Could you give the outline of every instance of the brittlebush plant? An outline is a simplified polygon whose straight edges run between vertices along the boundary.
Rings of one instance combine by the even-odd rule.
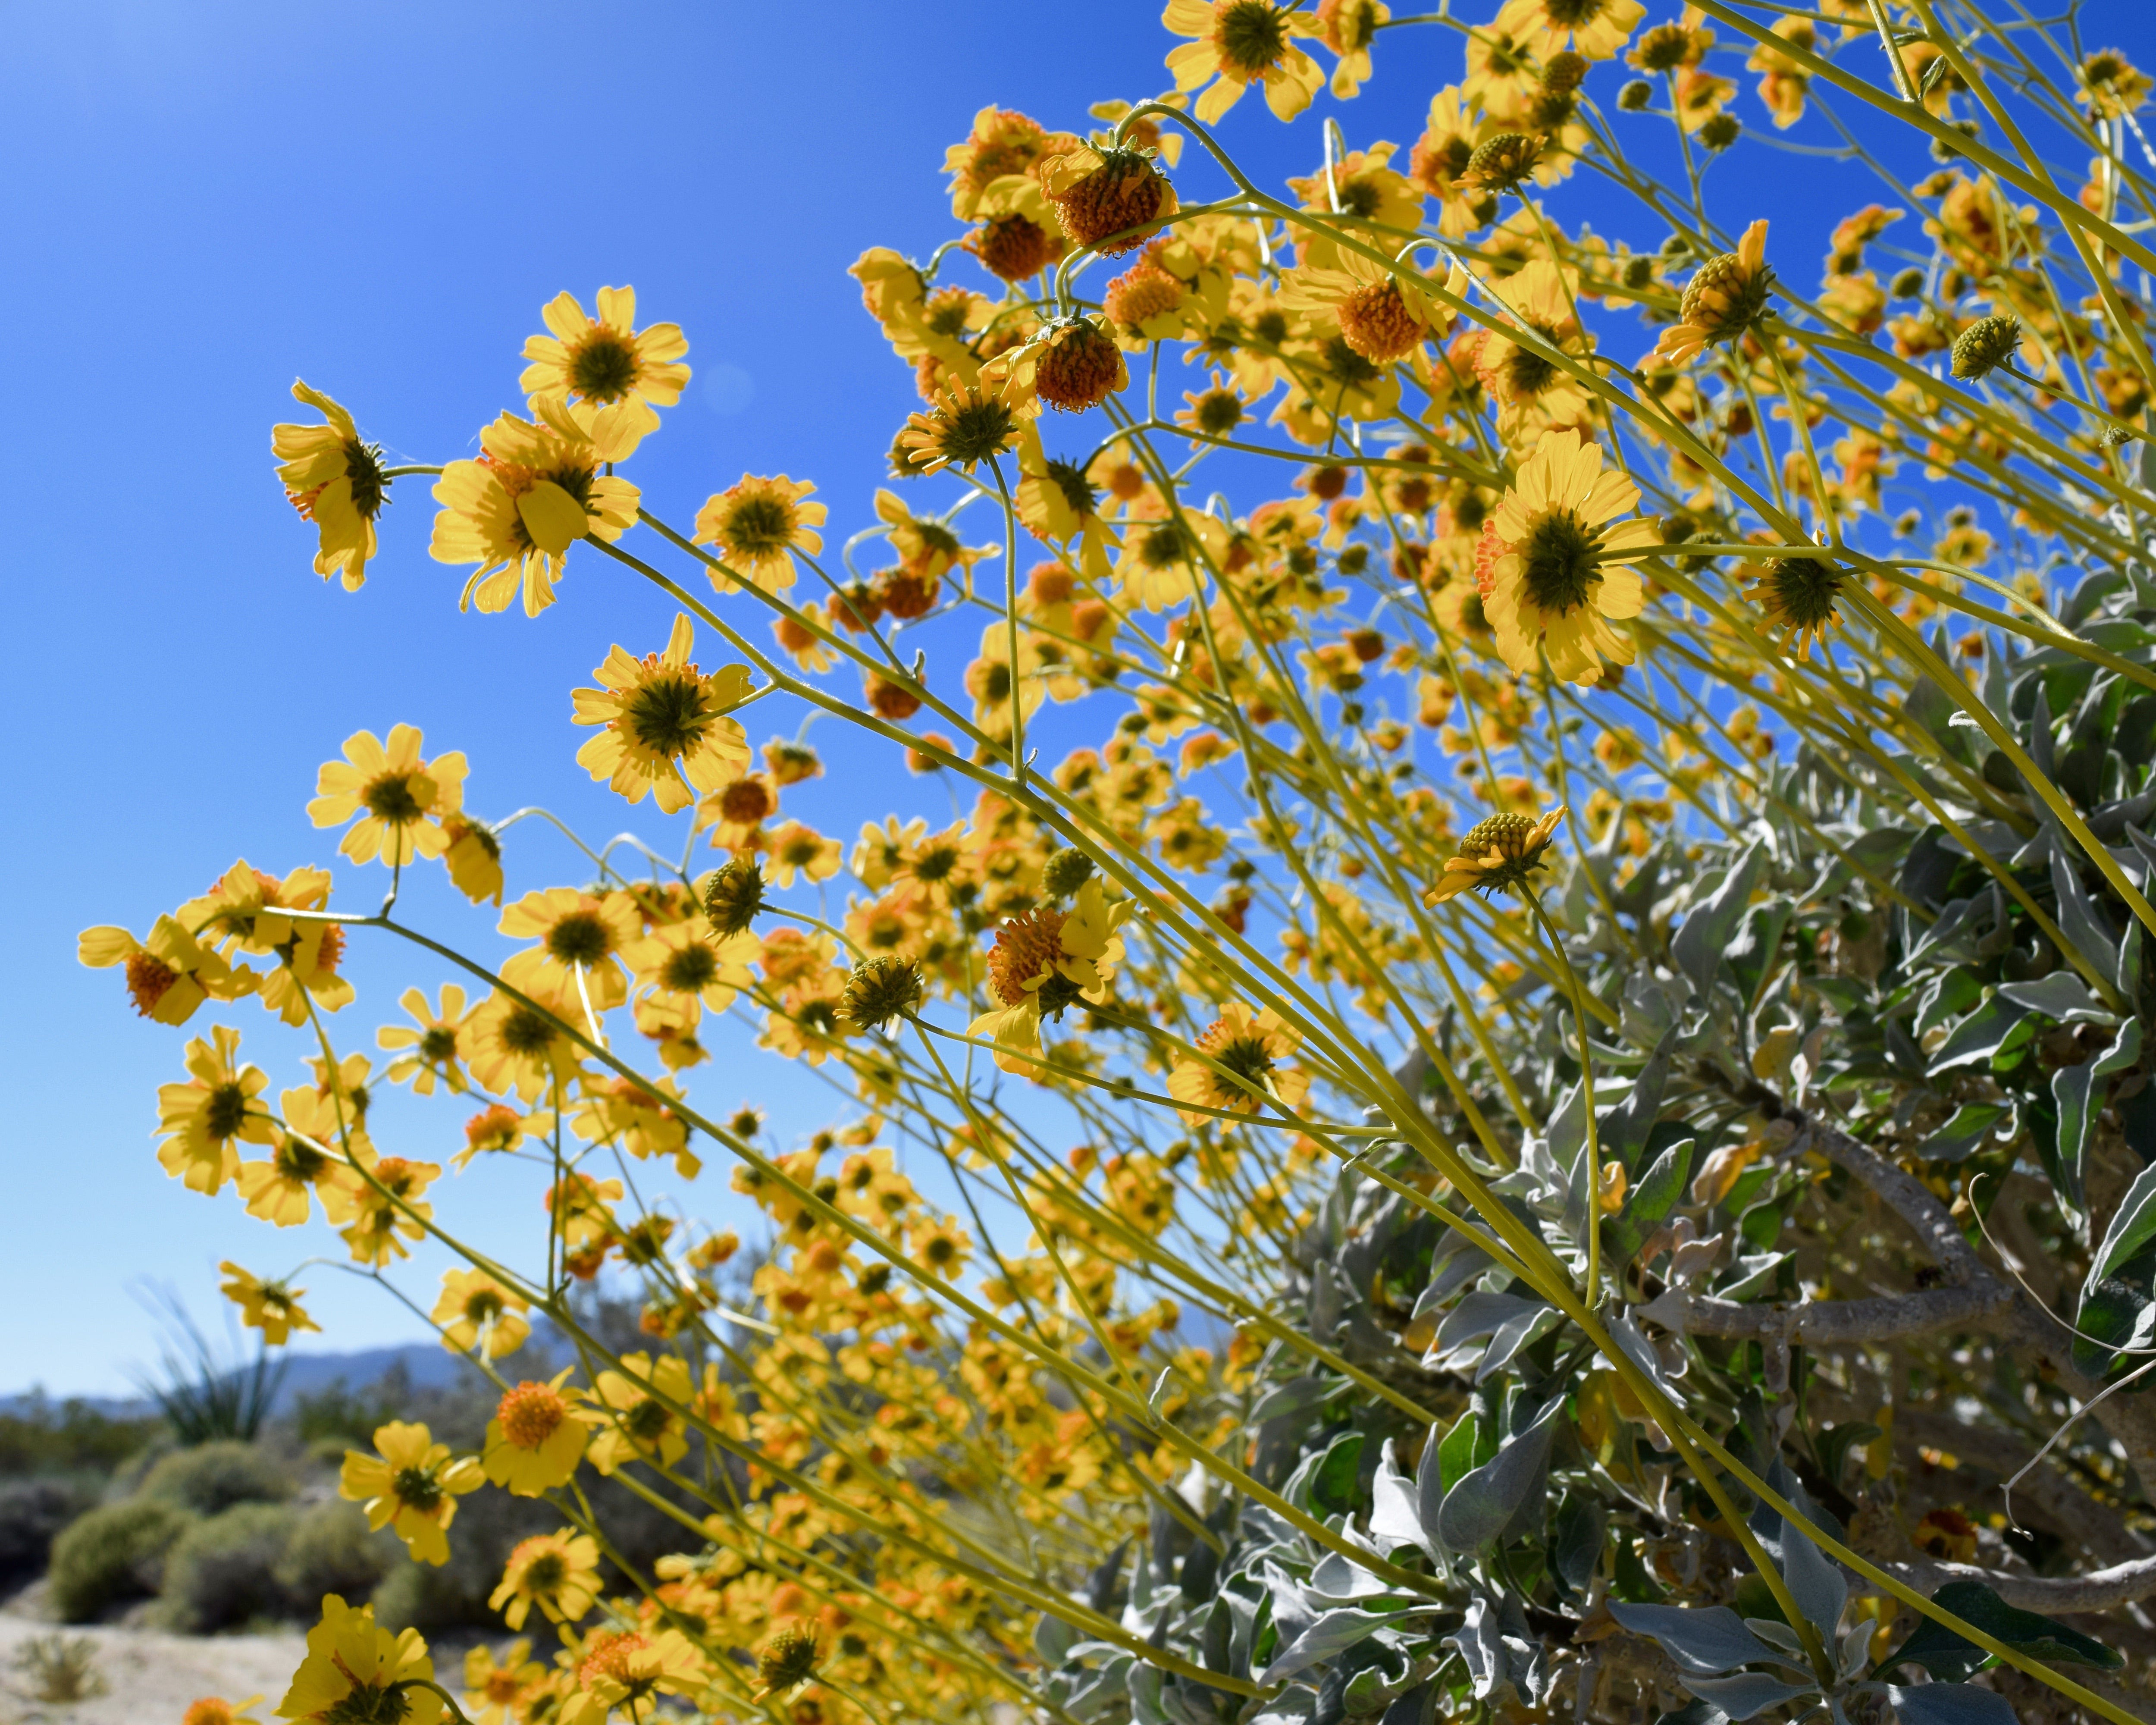
[[[464,1263],[416,1304],[502,1396],[478,1455],[395,1423],[346,1462],[342,1489],[425,1561],[444,1561],[472,1491],[546,1498],[562,1525],[512,1553],[494,1602],[525,1639],[448,1676],[358,1606],[326,1599],[284,1718],[979,1720],[1009,1706],[1058,1722],[1642,1718],[2143,1717],[2156,1430],[2138,1373],[2156,1335],[2156,1096],[2148,1086],[2156,665],[2145,315],[2148,80],[2063,22],[1964,0],[1702,1],[1666,19],[1634,0],[1506,0],[1495,16],[1394,18],[1377,0],[1173,0],[1172,94],[1045,123],[991,105],[947,156],[954,234],[924,263],[875,247],[853,272],[921,403],[890,443],[891,486],[843,503],[790,475],[746,475],[701,501],[646,497],[634,459],[689,381],[688,338],[619,287],[554,300],[474,459],[393,467],[327,394],[272,443],[322,575],[361,588],[393,489],[432,479],[432,552],[482,613],[575,608],[598,668],[570,696],[581,769],[623,797],[634,831],[547,885],[458,754],[400,723],[346,741],[308,813],[390,886],[379,912],[332,909],[330,871],[244,863],[148,928],[84,936],[144,1014],[192,1036],[158,1110],[166,1172],[281,1228],[323,1216],[381,1281],[429,1235]],[[850,843],[785,812],[822,761],[803,741],[750,743],[748,708],[854,726],[845,753],[919,789]],[[713,1054],[749,1035],[831,1095],[831,1129],[784,1151],[703,1081]],[[545,1171],[545,1223],[512,1262],[444,1234],[429,1194],[508,1159]],[[403,873],[437,866],[521,948],[496,971],[397,909]],[[740,1244],[638,1194],[648,1163],[746,1195],[765,1218],[753,1276],[722,1270]],[[1313,110],[1435,64],[1457,70],[1404,150]],[[353,942],[403,943],[422,973],[369,1063],[343,963]],[[1303,141],[1311,172],[1267,190],[1211,131],[1253,95]],[[585,1487],[598,1474],[673,1517],[680,1546],[646,1571],[618,1554]],[[249,999],[320,1041],[311,1071],[274,1087],[223,1020]],[[1819,276],[1775,207],[1791,159],[1848,198]],[[312,1327],[292,1282],[228,1264],[226,1290],[270,1343]],[[439,1138],[377,1147],[366,1096],[388,1082],[439,1101]],[[649,581],[675,609],[665,639],[615,639],[599,576]],[[644,1347],[609,1348],[578,1290],[602,1281],[641,1301]],[[542,1318],[576,1355],[547,1382],[516,1371]]]

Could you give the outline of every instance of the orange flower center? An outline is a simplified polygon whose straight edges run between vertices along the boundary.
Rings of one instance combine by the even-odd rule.
[[[137,952],[128,957],[126,968],[126,986],[140,1014],[146,1017],[153,1012],[159,1000],[178,978],[179,973],[147,952]]]
[[[1029,992],[1024,986],[1065,956],[1060,936],[1066,915],[1060,911],[1037,909],[1027,911],[1007,922],[998,932],[988,961],[991,990],[1007,1007],[1023,1004]]]
[[[506,1440],[521,1449],[536,1449],[546,1442],[567,1416],[567,1409],[559,1393],[548,1385],[526,1380],[503,1395],[496,1415]]]
[[[620,1682],[627,1680],[629,1656],[648,1645],[644,1635],[634,1632],[596,1635],[588,1645],[586,1656],[578,1668],[579,1682],[588,1688],[601,1678],[612,1678]]]

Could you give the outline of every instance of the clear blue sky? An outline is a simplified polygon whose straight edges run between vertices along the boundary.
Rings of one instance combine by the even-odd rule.
[[[1153,3],[737,4],[380,3],[369,7],[80,0],[8,10],[11,49],[0,69],[0,227],[11,240],[0,295],[18,357],[0,442],[13,482],[0,600],[18,716],[1,768],[11,841],[0,855],[20,973],[0,996],[1,1151],[13,1224],[0,1266],[0,1389],[115,1393],[155,1346],[127,1284],[162,1279],[210,1315],[220,1256],[275,1272],[334,1239],[278,1233],[166,1180],[152,1158],[156,1085],[180,1075],[181,1034],[134,1019],[114,976],[74,965],[75,932],[108,921],[139,929],[242,856],[275,872],[334,855],[303,814],[316,768],[352,731],[408,721],[472,760],[468,801],[486,814],[542,801],[593,833],[650,829],[575,768],[567,696],[617,639],[644,652],[663,642],[669,612],[594,556],[573,556],[561,603],[540,619],[457,614],[460,577],[424,555],[433,507],[421,480],[400,486],[365,591],[327,590],[272,475],[267,437],[295,373],[344,401],[395,459],[436,461],[470,453],[478,427],[518,399],[519,348],[554,293],[634,283],[642,316],[683,325],[698,381],[634,463],[646,499],[679,521],[745,469],[814,479],[839,536],[865,525],[885,449],[914,398],[844,271],[871,244],[923,254],[952,232],[937,167],[988,101],[1080,129],[1087,102],[1157,91],[1167,39]],[[1414,139],[1430,90],[1460,75],[1456,37],[1414,31],[1346,116],[1350,144]],[[891,760],[847,748],[824,726],[832,777],[788,798],[788,812],[844,837],[890,804]],[[418,1327],[385,1298],[323,1266],[304,1276],[334,1348],[409,1338]],[[336,1022],[349,1046],[368,1046],[403,985],[447,973],[363,947],[349,964],[362,996]],[[533,1237],[533,1190],[438,1187],[444,1221],[487,1245]],[[1315,167],[1315,133],[1286,134],[1249,100],[1225,130],[1261,177]],[[446,1161],[465,1111],[388,1101],[377,1117],[383,1150]],[[740,1052],[696,1081],[707,1107],[775,1100],[774,1068]],[[511,891],[580,877],[570,852],[528,824],[511,837]],[[232,1015],[278,1084],[298,1081],[300,1049],[249,1004]],[[1873,194],[1851,181],[1830,208],[1793,172],[1771,213],[1818,228]],[[425,923],[473,936],[487,927],[423,879],[407,905]],[[716,1224],[739,1220],[721,1168],[700,1182],[690,1208]],[[798,1094],[775,1111],[783,1132],[805,1132],[825,1111]],[[340,894],[363,904],[384,877],[340,867]],[[2100,37],[2135,8],[2092,7]],[[752,738],[798,721],[762,707]],[[406,1280],[430,1300],[437,1261]]]

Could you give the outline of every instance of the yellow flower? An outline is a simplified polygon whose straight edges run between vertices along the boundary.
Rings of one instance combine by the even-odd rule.
[[[318,794],[307,806],[316,827],[336,826],[360,815],[339,845],[341,852],[361,864],[379,858],[392,867],[442,855],[449,844],[439,820],[459,810],[467,764],[462,752],[452,752],[428,761],[420,757],[423,732],[408,724],[393,726],[386,747],[369,731],[357,732],[344,744],[345,761],[325,763],[318,771]]]
[[[564,1078],[576,1069],[577,1050],[557,1023],[543,1014],[497,991],[475,1010],[466,1023],[469,1065],[475,1081],[498,1095],[513,1091],[527,1103],[537,1100],[552,1080]]]
[[[690,367],[677,362],[689,347],[678,325],[665,322],[634,331],[635,290],[601,287],[596,296],[598,319],[590,318],[573,295],[563,291],[542,311],[549,335],[528,337],[522,352],[530,363],[519,381],[536,413],[545,402],[576,407],[580,423],[588,423],[593,442],[608,448],[611,459],[624,459],[660,422],[655,408],[675,405],[690,376]]]
[[[1638,487],[1621,472],[1603,470],[1601,449],[1568,429],[1545,433],[1485,526],[1476,552],[1477,583],[1498,653],[1516,672],[1533,670],[1538,648],[1547,652],[1553,674],[1568,681],[1590,685],[1599,678],[1603,657],[1623,665],[1634,660],[1632,644],[1611,629],[1609,619],[1635,617],[1644,602],[1644,588],[1636,571],[1606,561],[1613,553],[1660,542],[1656,523],[1642,517],[1610,525],[1639,503]]]
[[[1534,53],[1543,61],[1568,47],[1589,61],[1614,58],[1645,12],[1644,0],[1506,0],[1491,27],[1522,40],[1540,35]]]
[[[547,1667],[530,1658],[531,1642],[519,1638],[498,1655],[483,1644],[470,1647],[465,1656],[463,1677],[466,1707],[475,1725],[514,1725],[547,1677]]]
[[[214,939],[223,953],[234,949],[275,956],[281,964],[259,982],[259,993],[264,1007],[295,1027],[306,1022],[311,1004],[335,1012],[355,997],[352,983],[338,973],[345,942],[344,931],[335,923],[291,916],[293,911],[319,911],[326,905],[332,880],[326,870],[297,868],[281,879],[253,868],[242,858],[205,895],[184,905],[179,918],[203,939]]]
[[[1386,365],[1409,357],[1443,323],[1448,314],[1411,283],[1356,251],[1337,249],[1338,269],[1297,268],[1285,280],[1280,303],[1294,308],[1332,308],[1348,347],[1373,365]]]
[[[1315,16],[1323,43],[1338,59],[1330,85],[1333,95],[1342,100],[1353,99],[1372,74],[1370,48],[1378,28],[1390,19],[1389,8],[1380,0],[1319,0]]]
[[[1300,1035],[1269,1008],[1255,1014],[1239,1000],[1224,1004],[1219,1018],[1195,1041],[1194,1050],[1214,1064],[1188,1056],[1177,1058],[1168,1077],[1168,1089],[1178,1101],[1204,1108],[1255,1116],[1264,1110],[1264,1095],[1272,1095],[1290,1111],[1300,1106],[1309,1089],[1308,1075],[1279,1065],[1299,1045]],[[1181,1116],[1194,1127],[1215,1117],[1185,1110]],[[1257,1094],[1214,1068],[1217,1065],[1255,1088]]]
[[[1519,892],[1539,866],[1556,829],[1568,811],[1563,805],[1536,819],[1518,813],[1490,815],[1471,829],[1460,843],[1460,852],[1447,860],[1439,880],[1422,894],[1425,906],[1434,906],[1469,890],[1508,890]]]
[[[285,1131],[279,1134],[271,1158],[244,1164],[238,1173],[238,1187],[249,1214],[280,1227],[302,1224],[310,1219],[312,1197],[319,1195],[330,1221],[341,1223],[355,1213],[361,1183],[351,1168],[315,1146],[337,1142],[340,1124],[333,1104],[313,1090],[303,1087],[285,1091],[280,1101]],[[363,1128],[350,1128],[355,1152],[367,1143]]]
[[[182,1725],[259,1725],[251,1711],[265,1698],[259,1693],[239,1702],[229,1702],[220,1697],[201,1697],[191,1703],[182,1717]]]
[[[590,1445],[589,1460],[602,1474],[610,1474],[624,1463],[639,1457],[654,1458],[669,1467],[685,1454],[688,1448],[683,1417],[655,1397],[647,1384],[676,1405],[687,1405],[693,1389],[686,1365],[675,1355],[662,1355],[654,1365],[649,1355],[640,1352],[622,1357],[620,1371],[602,1370],[587,1399],[605,1421]]]
[[[434,524],[429,553],[439,562],[480,565],[465,587],[459,605],[490,614],[503,610],[521,589],[526,615],[535,615],[551,603],[571,545],[588,536],[610,542],[634,523],[640,498],[637,488],[622,478],[600,473],[602,465],[616,458],[617,449],[597,444],[560,409],[542,406],[539,424],[505,413],[480,433],[481,457],[447,464],[432,494],[443,508]]]
[[[526,1379],[504,1394],[487,1430],[481,1461],[487,1480],[517,1496],[535,1497],[567,1482],[582,1459],[594,1415],[574,1405],[562,1389],[571,1368],[565,1368],[547,1384]]]
[[[680,1631],[666,1630],[650,1636],[637,1632],[595,1634],[585,1645],[576,1664],[578,1688],[563,1702],[558,1725],[601,1725],[617,1708],[648,1720],[656,1716],[655,1698],[663,1692],[689,1696],[704,1686],[701,1661]]]
[[[843,848],[837,839],[823,836],[798,821],[788,821],[768,835],[769,879],[779,888],[791,887],[798,876],[813,883],[827,880],[839,872]]]
[[[295,398],[322,412],[327,423],[321,425],[277,424],[272,429],[273,452],[280,459],[278,476],[295,510],[318,529],[319,547],[313,567],[326,578],[340,572],[346,590],[357,589],[363,583],[367,562],[378,550],[375,520],[388,501],[388,486],[378,446],[363,442],[349,413],[332,399],[295,379],[291,391]]]
[[[454,1353],[468,1353],[476,1348],[485,1359],[494,1360],[515,1352],[530,1334],[531,1324],[521,1314],[529,1310],[529,1301],[482,1270],[452,1270],[444,1273],[441,1294],[430,1316],[441,1329],[444,1346]]]
[[[430,1005],[424,990],[414,987],[405,991],[398,1003],[418,1024],[383,1026],[377,1031],[377,1045],[386,1050],[409,1050],[390,1060],[384,1075],[392,1083],[409,1081],[416,1094],[431,1095],[439,1081],[450,1094],[461,1093],[468,1087],[460,1062],[465,1051],[459,1041],[468,1017],[465,989],[453,983],[442,985],[439,1013]]]
[[[443,823],[444,835],[449,842],[443,858],[453,884],[475,904],[490,901],[499,906],[504,891],[504,875],[501,863],[501,845],[492,829],[467,815],[451,816]]]
[[[1055,1019],[1079,999],[1097,1005],[1106,1001],[1125,945],[1115,930],[1132,909],[1128,901],[1110,906],[1096,877],[1081,886],[1070,910],[1034,909],[1010,920],[999,931],[988,961],[988,988],[997,1004],[973,1021],[968,1034],[993,1041],[998,1067],[1008,1072],[1038,1076],[1040,1051],[1039,1025],[1044,1015]]]
[[[1111,576],[1108,552],[1121,547],[1117,532],[1096,512],[1100,492],[1079,463],[1045,455],[1036,427],[1027,425],[1021,434],[1019,446],[1019,480],[1014,501],[1018,518],[1039,540],[1067,544],[1075,536],[1078,542],[1075,555],[1081,572],[1091,581],[1105,583]]]
[[[752,985],[753,974],[749,967],[761,952],[761,942],[749,931],[722,937],[700,920],[660,926],[623,951],[624,961],[630,966],[639,990],[676,1009],[706,1008],[716,1012],[726,1010],[739,990]]]
[[[534,1604],[554,1623],[576,1622],[590,1610],[598,1594],[597,1543],[592,1538],[565,1529],[557,1534],[531,1537],[519,1543],[506,1562],[503,1578],[489,1600],[490,1608],[502,1610],[506,1622],[511,1630],[521,1629]]]
[[[1661,332],[1654,352],[1669,360],[1680,362],[1695,357],[1710,345],[1738,340],[1761,320],[1774,278],[1763,258],[1768,223],[1761,218],[1750,223],[1735,252],[1718,254],[1704,263],[1684,290],[1680,303],[1680,321]]]
[[[479,1461],[473,1457],[454,1459],[448,1445],[434,1442],[427,1425],[393,1421],[377,1429],[373,1435],[377,1455],[347,1450],[341,1471],[339,1496],[362,1503],[372,1529],[392,1527],[418,1561],[440,1567],[449,1560],[446,1530],[455,1515],[455,1497],[477,1490],[485,1481]]]
[[[749,694],[751,674],[746,665],[727,665],[705,675],[690,659],[694,627],[686,614],[677,614],[665,651],[637,659],[617,644],[593,674],[601,687],[572,691],[574,724],[603,727],[579,749],[576,760],[598,781],[604,781],[632,803],[650,792],[662,813],[671,814],[690,805],[697,792],[711,790],[737,777],[748,764],[749,751],[742,724],[729,715]]]
[[[275,1712],[280,1717],[319,1725],[361,1725],[361,1722],[381,1722],[381,1725],[434,1725],[444,1712],[441,1699],[429,1690],[403,1686],[434,1677],[424,1638],[412,1628],[394,1637],[375,1624],[372,1607],[350,1608],[340,1595],[327,1594],[321,1599],[321,1620],[306,1635],[307,1653]]]
[[[1589,343],[1573,311],[1574,280],[1547,258],[1536,258],[1513,275],[1496,285],[1493,291],[1527,331],[1541,338],[1539,346],[1532,347],[1502,326],[1482,333],[1474,357],[1476,376],[1500,405],[1499,426],[1509,439],[1517,434],[1530,413],[1541,425],[1579,425],[1589,414],[1591,401],[1578,380],[1540,350],[1546,346],[1574,357],[1586,354]]]
[[[160,915],[146,939],[138,941],[125,929],[105,925],[84,931],[79,937],[78,961],[91,968],[124,965],[126,987],[139,1014],[169,1026],[184,1023],[207,999],[232,999],[253,991],[259,978],[247,967],[234,968],[202,945],[177,919]]]
[[[242,1308],[242,1325],[261,1330],[265,1346],[284,1346],[292,1330],[320,1331],[298,1302],[305,1290],[289,1288],[283,1281],[261,1280],[234,1261],[223,1260],[218,1267],[227,1278],[220,1286],[220,1291]]]
[[[501,968],[502,980],[531,997],[557,1008],[570,1023],[582,1025],[586,999],[594,1013],[619,1006],[626,998],[627,981],[616,956],[641,936],[641,925],[633,899],[621,891],[595,896],[566,886],[531,891],[503,912],[499,932],[516,938],[536,939],[540,943],[513,956]]]
[[[1013,447],[1022,426],[1040,412],[1038,397],[1007,401],[993,389],[952,377],[941,384],[928,411],[911,413],[898,439],[898,448],[910,464],[923,474],[933,474],[953,465],[964,472]]]
[[[823,524],[829,512],[824,504],[802,501],[816,490],[813,483],[792,481],[784,473],[774,478],[745,475],[738,484],[711,496],[697,515],[695,542],[716,546],[722,557],[762,592],[775,594],[793,585],[797,577],[791,553],[796,550],[812,555],[821,550],[822,537],[814,529]],[[732,584],[721,571],[710,570],[712,584],[723,593]]]
[[[1240,99],[1251,83],[1262,83],[1270,110],[1281,120],[1291,120],[1306,109],[1326,80],[1321,69],[1292,39],[1321,34],[1321,26],[1308,15],[1257,0],[1171,0],[1161,19],[1168,31],[1194,39],[1171,51],[1165,61],[1179,91],[1188,92],[1207,85],[1194,110],[1199,121],[1210,126]]]
[[[193,1039],[186,1045],[185,1060],[191,1080],[159,1086],[159,1161],[171,1176],[181,1178],[192,1189],[212,1196],[239,1173],[239,1142],[271,1144],[278,1137],[274,1122],[255,1100],[267,1086],[267,1075],[251,1065],[238,1065],[239,1032],[224,1026],[214,1026],[209,1040]]]

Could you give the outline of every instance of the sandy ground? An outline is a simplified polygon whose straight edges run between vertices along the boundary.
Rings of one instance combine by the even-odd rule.
[[[37,1599],[26,1594],[0,1606],[0,1725],[177,1725],[191,1702],[215,1694],[234,1702],[259,1692],[267,1697],[256,1716],[268,1723],[305,1650],[300,1632],[193,1638],[119,1625],[59,1628],[37,1615]],[[15,1657],[31,1637],[55,1633],[89,1637],[96,1646],[95,1670],[108,1686],[103,1694],[71,1704],[49,1704],[37,1701]]]

